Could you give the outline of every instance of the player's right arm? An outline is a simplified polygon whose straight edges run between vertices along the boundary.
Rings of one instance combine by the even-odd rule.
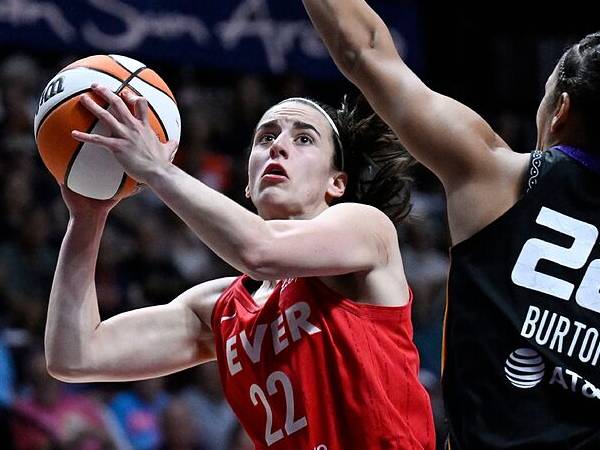
[[[213,308],[219,296],[231,283],[233,279],[220,279],[201,284],[185,292],[169,304],[138,309],[118,315],[104,321],[100,318],[94,278],[101,236],[108,213],[114,202],[94,202],[62,189],[71,215],[60,253],[50,296],[45,337],[46,358],[49,372],[56,378],[70,382],[111,381],[126,381],[162,376],[214,359],[215,355],[210,320]]]
[[[389,30],[383,21],[364,0],[302,0],[315,27],[321,36],[337,66],[363,93],[376,112],[388,123],[411,154],[435,173],[443,183],[448,197],[450,209],[456,204],[460,210],[468,209],[478,211],[485,205],[499,201],[498,188],[503,187],[502,193],[508,191],[507,186],[521,178],[527,159],[511,151],[508,146],[477,113],[461,103],[428,88],[407,66],[398,53]]]
[[[399,56],[388,27],[364,0],[302,0],[317,30],[323,39],[332,57],[344,75],[360,88],[376,111],[394,130],[413,155],[439,175],[444,182],[451,184],[481,169],[489,158],[482,150],[507,147],[482,118],[466,106],[452,99],[432,91],[415,75]]]

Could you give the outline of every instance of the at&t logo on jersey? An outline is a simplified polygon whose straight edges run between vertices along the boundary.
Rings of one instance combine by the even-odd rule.
[[[600,400],[600,389],[576,373],[571,370],[560,367],[556,367],[550,380],[549,384],[561,386],[563,389],[568,390],[574,393],[578,393],[587,398]]]
[[[534,350],[527,348],[520,348],[511,353],[507,359],[505,365],[505,374],[507,378],[513,386],[523,389],[533,388],[541,382],[544,376],[545,366],[541,356]]]
[[[509,382],[514,386],[521,389],[529,389],[537,386],[543,381],[546,367],[541,356],[535,350],[527,348],[519,348],[510,354],[505,363],[505,375]],[[562,367],[555,367],[549,380],[547,385],[555,385],[560,387],[565,390],[582,395],[587,398],[600,400],[600,389],[573,371]]]

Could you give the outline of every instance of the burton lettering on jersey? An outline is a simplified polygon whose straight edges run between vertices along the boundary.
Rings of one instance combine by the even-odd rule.
[[[266,346],[272,348],[276,356],[292,344],[297,342],[304,336],[320,333],[320,329],[309,321],[311,313],[310,305],[305,302],[298,302],[289,307],[273,321],[267,324],[258,324],[253,337],[249,337],[245,330],[228,338],[225,345],[227,365],[231,376],[235,375],[243,370],[243,365],[238,353],[242,350],[253,364],[261,362],[262,348]],[[268,330],[270,338],[266,345],[265,338]]]
[[[566,355],[597,368],[600,360],[600,333],[598,329],[551,311],[530,305],[521,330],[521,336],[527,339],[533,339],[537,344],[562,355]]]

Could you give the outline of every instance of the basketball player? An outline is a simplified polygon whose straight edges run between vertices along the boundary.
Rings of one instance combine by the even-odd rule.
[[[73,132],[75,139],[109,147],[131,176],[148,186],[197,233],[200,238],[222,258],[246,275],[236,279],[221,279],[198,285],[168,304],[131,311],[101,322],[94,284],[94,268],[106,217],[114,201],[91,201],[62,188],[71,217],[59,257],[49,306],[46,340],[49,371],[64,381],[124,381],[165,375],[214,359],[218,361],[225,394],[257,449],[359,450],[381,448],[434,449],[434,433],[428,396],[417,380],[418,356],[412,341],[410,317],[411,294],[406,282],[394,223],[407,214],[409,197],[406,169],[412,162],[389,129],[374,114],[361,118],[357,110],[346,105],[339,112],[303,98],[286,100],[267,110],[256,128],[249,160],[247,193],[259,211],[257,216],[169,163],[177,143],[161,144],[148,124],[146,100],[127,93],[125,100],[98,85],[94,91],[110,102],[110,113],[85,96],[82,102],[111,132],[112,137]]]
[[[410,153],[436,173],[445,187],[453,246],[445,329],[445,361],[442,382],[450,428],[449,447],[453,449],[600,449],[600,430],[598,414],[600,403],[600,248],[597,241],[600,224],[600,137],[597,112],[600,101],[600,34],[589,35],[564,54],[549,78],[537,115],[537,150],[530,154],[514,152],[473,110],[424,86],[400,58],[385,24],[364,0],[304,0],[304,5],[341,71],[361,89],[379,115],[390,125]]]

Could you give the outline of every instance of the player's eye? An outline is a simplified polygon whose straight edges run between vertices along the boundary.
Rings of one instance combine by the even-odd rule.
[[[310,135],[306,134],[301,134],[296,137],[296,142],[298,142],[301,144],[306,145],[310,145],[314,144],[314,140]]]
[[[262,144],[267,144],[273,142],[276,138],[274,134],[270,133],[265,133],[263,134],[258,136],[256,140],[257,143]]]

